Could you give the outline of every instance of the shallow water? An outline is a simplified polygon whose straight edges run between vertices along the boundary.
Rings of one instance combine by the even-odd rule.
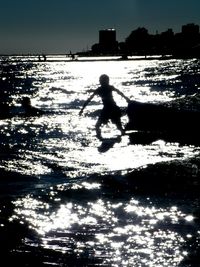
[[[98,86],[98,78],[104,72],[110,76],[111,83],[131,99],[144,102],[162,103],[173,100],[172,105],[179,105],[184,98],[189,108],[199,107],[199,60],[148,60],[112,61],[77,61],[69,62],[62,59],[43,62],[32,62],[30,58],[10,57],[8,61],[2,58],[1,78],[2,76],[1,88],[4,92],[3,96],[10,104],[14,117],[0,121],[1,154],[0,158],[2,174],[1,181],[1,233],[11,233],[13,228],[19,230],[19,236],[14,236],[18,241],[8,240],[6,250],[11,260],[15,260],[24,266],[88,266],[198,266],[197,256],[199,244],[199,194],[192,194],[199,177],[199,145],[183,144],[157,139],[147,144],[130,142],[130,135],[123,136],[120,142],[115,143],[109,148],[102,151],[101,142],[96,138],[94,129],[98,112],[102,106],[98,98],[94,99],[86,109],[83,116],[78,116],[79,110],[93,89]],[[33,105],[46,111],[44,116],[27,118],[20,116],[20,98],[24,96],[30,96]],[[110,137],[117,135],[117,131],[112,124],[103,127],[103,136]],[[173,179],[179,179],[184,182],[179,193],[168,183],[169,179],[173,184]],[[151,187],[151,180],[155,178],[163,181],[164,190],[161,185],[156,189]],[[124,110],[127,105],[125,101],[116,95],[116,101]],[[136,184],[136,179],[142,180],[145,176],[146,186],[143,182]],[[127,124],[127,116],[122,116],[123,124]],[[141,190],[138,186],[147,188]]]

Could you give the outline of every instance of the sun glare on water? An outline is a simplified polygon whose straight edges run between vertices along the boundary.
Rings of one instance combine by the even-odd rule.
[[[29,247],[38,247],[47,251],[57,252],[66,256],[71,255],[80,259],[96,260],[103,266],[173,267],[177,267],[188,253],[184,248],[183,244],[193,238],[195,221],[195,217],[167,200],[157,201],[141,196],[137,199],[133,192],[128,190],[132,181],[127,180],[128,174],[144,169],[148,171],[149,165],[153,166],[160,162],[169,163],[180,160],[187,160],[199,154],[199,148],[192,145],[181,145],[177,142],[168,142],[159,138],[147,143],[136,142],[129,132],[119,138],[119,131],[110,123],[102,127],[102,136],[109,139],[107,143],[97,138],[95,127],[102,104],[99,98],[95,97],[86,108],[83,115],[79,117],[79,112],[85,101],[95,88],[99,87],[99,76],[104,73],[110,75],[110,83],[120,90],[132,100],[158,103],[175,99],[174,85],[168,90],[159,90],[163,80],[176,79],[176,63],[173,70],[169,73],[170,62],[152,61],[115,61],[105,62],[47,62],[39,64],[34,64],[26,74],[33,82],[31,89],[37,89],[31,100],[34,106],[45,110],[46,114],[39,117],[27,118],[16,116],[8,120],[1,121],[1,132],[9,142],[8,148],[11,152],[8,158],[1,160],[2,168],[22,177],[27,180],[31,190],[23,191],[23,195],[13,201],[14,213],[10,218],[11,222],[18,222],[37,234],[37,238],[23,238],[23,245]],[[126,110],[127,102],[119,96],[115,100],[122,109]],[[126,113],[122,118],[124,127],[128,120]],[[113,143],[109,141],[118,136]],[[14,102],[19,104],[15,95]],[[165,67],[160,67],[161,62]],[[22,185],[21,179],[18,185]]]
[[[99,199],[82,203],[69,202],[60,204],[56,210],[52,210],[49,204],[39,200],[33,199],[30,195],[25,198],[15,202],[15,214],[12,218],[13,221],[18,218],[22,221],[28,222],[31,228],[37,231],[40,236],[42,248],[57,250],[63,253],[75,253],[81,256],[88,251],[90,257],[96,257],[102,260],[104,264],[127,266],[134,264],[138,266],[170,266],[177,266],[187,253],[180,248],[185,241],[179,233],[172,229],[181,222],[185,220],[185,224],[192,223],[193,219],[192,215],[186,215],[173,206],[166,209],[158,208],[151,205],[141,205],[139,201],[133,198],[128,201],[118,202],[112,202],[108,200]],[[89,190],[101,190],[100,183],[89,184],[84,182],[72,187],[74,191],[82,189]],[[49,196],[59,203],[59,193],[66,189],[64,185],[49,192]],[[57,238],[54,237],[56,232]]]

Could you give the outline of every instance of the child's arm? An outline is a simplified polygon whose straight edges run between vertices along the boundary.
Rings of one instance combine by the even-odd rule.
[[[129,103],[130,101],[131,100],[127,97],[119,90],[114,87],[113,86],[113,90],[116,92],[121,96]]]
[[[83,106],[80,111],[79,114],[80,115],[82,115],[83,111],[88,104],[96,94],[96,90],[85,102],[83,105]]]

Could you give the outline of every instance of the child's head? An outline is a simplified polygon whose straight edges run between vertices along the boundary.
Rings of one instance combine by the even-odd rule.
[[[103,85],[108,85],[109,83],[109,76],[105,74],[102,74],[99,79],[100,84]]]

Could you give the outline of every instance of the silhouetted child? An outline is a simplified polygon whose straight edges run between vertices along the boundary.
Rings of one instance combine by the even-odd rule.
[[[23,97],[23,98],[21,102],[22,107],[24,110],[24,115],[27,116],[37,116],[45,114],[45,112],[37,108],[32,106],[31,103],[31,101],[29,97]]]
[[[119,107],[116,104],[113,98],[112,92],[116,92],[121,96],[128,102],[130,101],[128,97],[127,97],[121,92],[113,86],[112,87],[109,83],[109,76],[105,74],[104,74],[99,77],[100,84],[101,86],[96,89],[88,99],[87,99],[79,113],[79,115],[82,115],[84,109],[92,99],[95,95],[97,95],[101,97],[103,104],[103,108],[95,126],[96,128],[97,138],[102,139],[101,135],[101,131],[100,128],[102,124],[104,124],[108,123],[109,119],[117,126],[118,130],[120,130],[122,134],[124,134],[124,130],[121,123],[121,111]]]

